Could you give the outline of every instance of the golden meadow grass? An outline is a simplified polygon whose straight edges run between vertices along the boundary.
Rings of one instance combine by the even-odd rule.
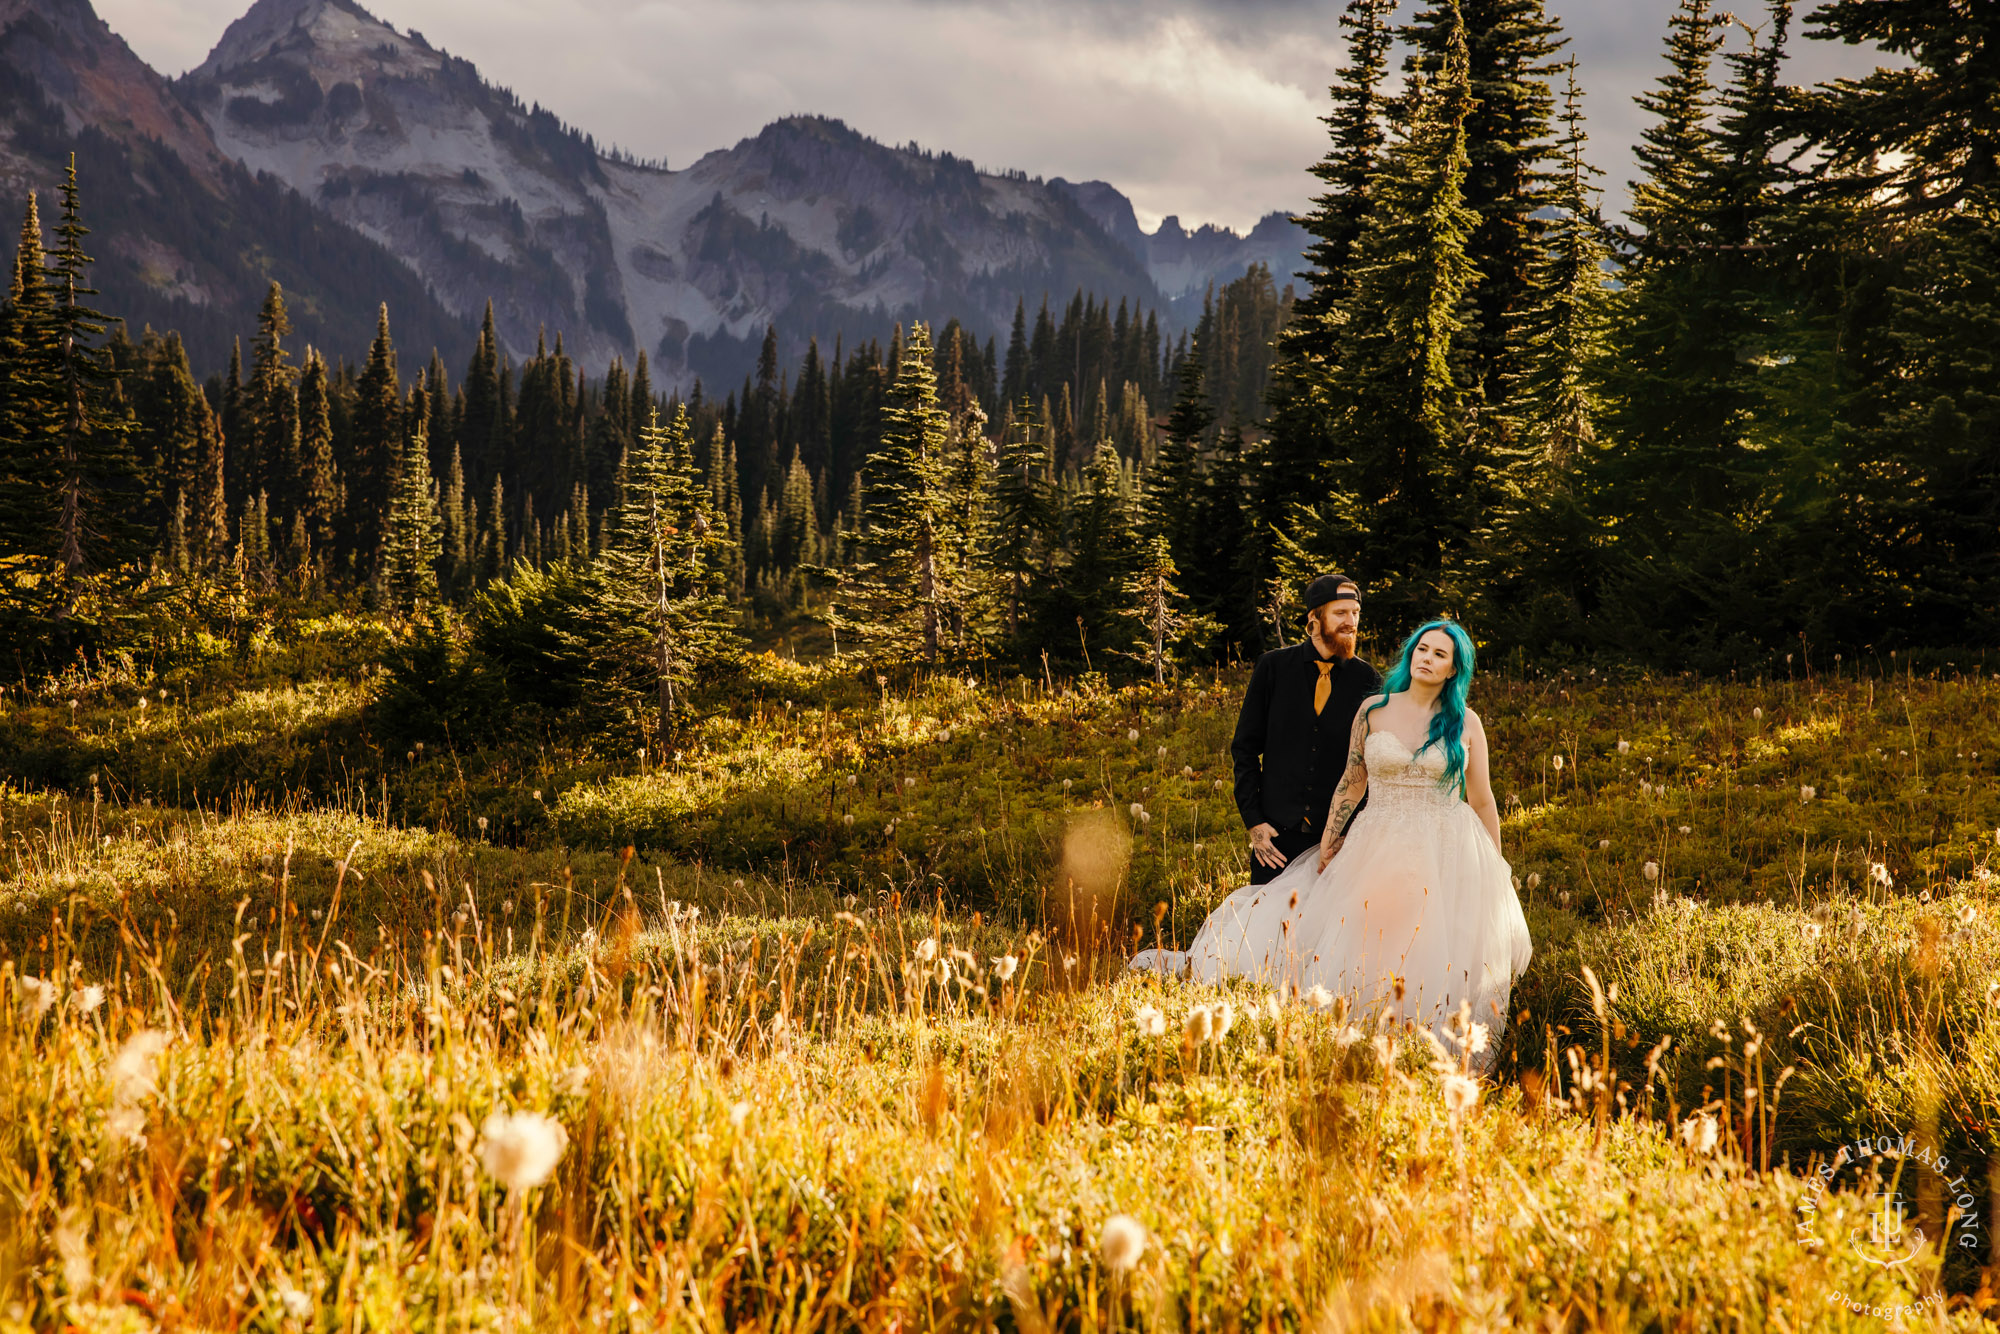
[[[10,1328],[1441,1328],[1880,1328],[1874,1310],[1932,1301],[1909,1319],[1971,1325],[1985,1300],[2000,944],[1992,928],[2000,687],[1973,674],[1761,683],[1483,679],[1474,695],[1495,737],[1496,787],[1537,950],[1498,1042],[1503,1062],[1470,1105],[1429,1043],[1297,997],[1115,978],[1134,934],[1184,937],[1243,871],[1224,777],[1238,677],[1119,692],[955,676],[884,680],[762,660],[678,756],[439,741],[392,750],[369,732],[366,674],[169,681],[138,670],[0,696],[17,772],[61,773],[67,793],[15,787],[1,804],[0,937],[10,1003],[0,1024],[0,1320]],[[1871,1200],[1849,1191],[1802,1216],[1808,1158],[1875,1131],[1927,1135],[1967,1174],[1979,1245],[1889,1268],[1798,1236],[1867,1236]],[[1055,888],[1060,866],[1112,879],[1081,933]],[[1910,1206],[1930,1237],[1969,1233],[1936,1190]]]

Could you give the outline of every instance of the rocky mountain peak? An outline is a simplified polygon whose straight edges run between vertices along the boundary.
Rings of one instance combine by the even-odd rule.
[[[228,27],[206,60],[189,76],[196,79],[214,79],[280,54],[300,56],[310,52],[323,56],[343,52],[371,51],[387,59],[391,48],[399,50],[411,40],[351,0],[257,0],[248,11]]]

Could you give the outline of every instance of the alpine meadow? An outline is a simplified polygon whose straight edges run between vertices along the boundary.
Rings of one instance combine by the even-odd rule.
[[[1114,187],[1003,171],[800,115],[677,170],[606,146],[350,0],[256,0],[198,68],[159,76],[82,0],[0,0],[0,180],[20,213],[0,348],[0,1331],[943,1330],[1667,1331],[1982,1329],[2000,1311],[2000,26],[1981,0],[1659,3],[1629,207],[1604,211],[1586,107],[1613,99],[1543,0],[1326,0],[1338,40],[1308,210],[1235,231],[1140,226]],[[1406,694],[1420,629],[1447,618],[1477,649],[1465,723],[1533,954],[1506,1001],[1438,1031],[1338,988],[1127,967],[1139,950],[1191,951],[1257,871],[1246,691],[1273,651],[1303,651],[1328,696],[1318,609],[1351,584],[1362,656]],[[1874,73],[1810,82],[1793,72],[1807,42],[1870,52]]]

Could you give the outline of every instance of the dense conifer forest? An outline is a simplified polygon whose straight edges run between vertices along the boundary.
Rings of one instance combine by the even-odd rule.
[[[1391,0],[1351,0],[1339,18],[1351,53],[1333,85],[1305,274],[1252,270],[1210,294],[1194,329],[1089,293],[1023,295],[1006,346],[977,342],[956,320],[843,335],[782,366],[776,328],[744,382],[661,393],[646,364],[576,365],[556,329],[517,362],[486,323],[466,366],[399,344],[387,305],[366,349],[301,346],[278,281],[222,373],[197,382],[179,332],[128,326],[92,305],[87,179],[26,205],[0,331],[0,610],[23,669],[130,646],[154,623],[221,599],[240,609],[322,600],[387,614],[439,613],[454,654],[556,652],[515,632],[534,620],[581,616],[579,633],[660,646],[685,634],[689,671],[744,633],[802,632],[828,651],[933,661],[981,656],[1164,677],[1177,666],[1251,656],[1288,635],[1290,595],[1308,571],[1336,565],[1363,580],[1374,624],[1390,630],[1442,610],[1467,618],[1490,646],[1547,661],[1614,660],[1702,670],[1991,642],[2000,594],[2000,426],[1993,396],[2000,223],[1990,51],[1949,5],[1822,4],[1806,20],[1807,38],[1873,43],[1901,65],[1809,89],[1786,82],[1798,21],[1789,2],[1741,20],[1684,0],[1669,21],[1628,217],[1601,215],[1578,66],[1539,0],[1441,0],[1396,23]],[[702,531],[662,612],[660,550],[634,566],[636,516],[652,504],[663,532]]]

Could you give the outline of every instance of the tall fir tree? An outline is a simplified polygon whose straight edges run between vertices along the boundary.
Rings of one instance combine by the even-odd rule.
[[[921,321],[913,325],[883,412],[882,443],[867,465],[861,555],[840,590],[831,618],[835,627],[848,629],[869,648],[892,657],[914,656],[932,662],[939,660],[954,593],[948,538],[950,524],[949,417],[939,403],[929,330]]]
[[[436,601],[438,592],[437,567],[442,552],[435,486],[430,472],[428,442],[421,427],[406,433],[384,529],[379,590],[381,603],[400,612],[419,609]]]
[[[385,557],[388,518],[397,481],[399,458],[406,454],[401,387],[386,302],[379,309],[376,333],[358,383],[353,418],[351,456],[342,469],[347,478],[348,526],[353,546],[348,554],[357,580],[372,581]]]

